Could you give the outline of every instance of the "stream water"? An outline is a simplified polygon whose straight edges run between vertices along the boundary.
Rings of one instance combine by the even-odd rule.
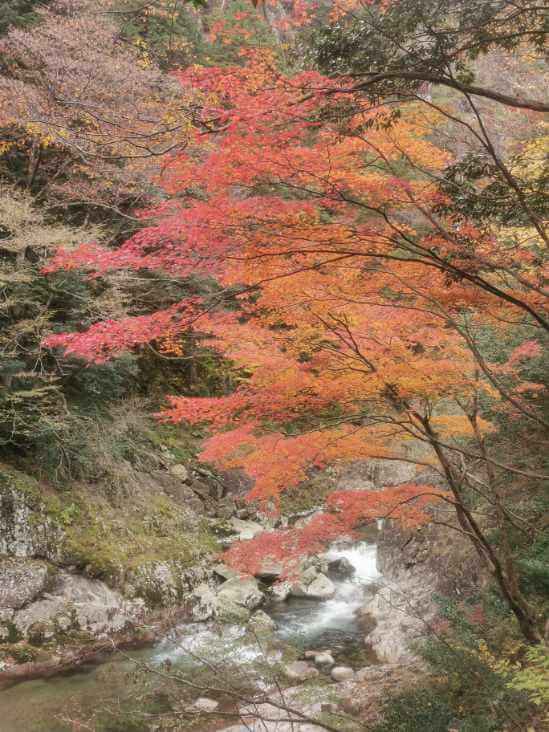
[[[189,673],[195,679],[206,663],[218,664],[221,658],[226,667],[238,667],[240,673],[249,671],[249,677],[269,679],[268,668],[280,659],[285,644],[301,649],[332,648],[338,654],[353,646],[363,646],[356,641],[363,636],[356,612],[363,602],[367,587],[379,576],[376,566],[376,546],[363,542],[348,548],[331,548],[327,559],[347,558],[356,570],[351,578],[336,582],[336,595],[331,599],[321,602],[298,598],[264,607],[278,625],[276,633],[280,648],[267,651],[240,626],[218,626],[208,623],[189,623],[176,627],[153,647],[111,657],[104,663],[83,668],[77,672],[48,679],[23,682],[0,692],[0,732],[67,732],[72,729],[70,718],[93,718],[98,709],[127,709],[128,703],[134,704],[138,686],[135,676],[140,663],[164,669],[167,662],[172,670]],[[105,729],[126,732],[127,727],[96,727],[94,722],[88,729]]]

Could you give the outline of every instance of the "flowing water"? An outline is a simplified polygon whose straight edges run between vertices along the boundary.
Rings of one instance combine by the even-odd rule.
[[[80,669],[73,673],[48,679],[23,682],[0,692],[0,732],[66,732],[72,728],[68,719],[92,717],[97,708],[127,708],[128,700],[134,700],[133,678],[140,663],[163,669],[167,661],[171,669],[188,673],[192,679],[208,664],[218,664],[221,660],[225,666],[238,668],[240,673],[248,671],[250,678],[263,675],[268,680],[268,667],[280,659],[282,651],[274,649],[266,653],[242,626],[219,626],[209,623],[188,623],[175,628],[153,647],[109,658],[106,662]],[[278,624],[276,634],[282,647],[286,644],[302,649],[332,648],[336,653],[352,646],[363,646],[356,641],[363,636],[356,613],[363,603],[368,586],[378,578],[375,544],[360,543],[348,548],[332,548],[327,555],[327,559],[347,558],[356,570],[351,578],[336,582],[336,593],[333,598],[322,602],[296,598],[264,608]],[[119,732],[125,727],[111,727]]]
[[[327,647],[353,642],[362,635],[357,610],[363,605],[366,588],[379,577],[376,564],[377,554],[375,545],[363,542],[348,548],[332,548],[326,556],[329,561],[342,558],[347,559],[355,569],[353,576],[348,579],[336,582],[336,595],[331,599],[321,602],[303,598],[292,598],[288,601],[271,607],[267,610],[279,626],[278,635],[288,642],[303,649]]]

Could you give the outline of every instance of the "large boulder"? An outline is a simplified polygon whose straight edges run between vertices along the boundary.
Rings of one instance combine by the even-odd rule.
[[[217,619],[223,623],[245,625],[250,619],[251,612],[248,608],[229,599],[225,598],[220,600],[216,597],[216,602],[214,614]]]
[[[258,635],[269,634],[276,630],[277,626],[274,620],[262,610],[257,610],[252,616],[248,624],[248,627],[251,632]]]
[[[336,591],[335,585],[330,579],[320,572],[314,567],[308,567],[301,575],[297,581],[292,585],[291,594],[296,597],[305,597],[310,599],[323,600],[333,597]]]
[[[7,558],[0,561],[0,608],[17,610],[34,601],[47,587],[50,580],[53,576],[53,566],[51,569],[45,562],[32,560]]]
[[[262,562],[258,570],[254,575],[258,578],[268,582],[278,579],[281,575],[283,571],[283,567],[282,563],[274,559],[267,557]]]
[[[317,653],[314,657],[314,661],[316,665],[326,669],[335,666],[335,661],[330,652],[324,651],[325,652]]]
[[[245,577],[236,577],[228,580],[222,584],[217,594],[217,603],[218,607],[227,602],[236,604],[246,608],[252,610],[259,606],[264,601],[264,595],[259,589],[257,581],[253,577],[247,576]]]
[[[355,573],[355,569],[351,562],[345,557],[339,557],[329,562],[328,569],[329,576],[335,579],[345,579],[350,577]]]
[[[217,604],[217,599],[214,590],[205,582],[198,585],[194,590],[191,596],[191,612],[192,618],[196,621],[204,621],[212,618],[215,612]]]
[[[332,679],[337,682],[347,681],[354,678],[355,674],[352,668],[343,666],[337,666],[332,669],[330,674]]]
[[[92,580],[65,572],[60,572],[54,587],[50,592],[45,592],[41,599],[16,612],[13,617],[12,623],[18,633],[32,642],[38,644],[60,634],[75,632],[85,632],[94,637],[102,637],[132,627],[142,620],[144,613],[144,602],[139,599],[129,601],[100,581]]]
[[[189,595],[193,588],[201,584],[208,576],[207,570],[200,565],[189,567],[181,560],[174,559],[167,561],[149,561],[138,566],[126,574],[126,581],[124,586],[125,594],[131,597],[141,597],[145,599],[149,607],[167,607],[180,605]]]
[[[291,593],[292,587],[291,583],[287,581],[282,581],[274,584],[270,589],[270,595],[272,600],[276,602],[283,602],[287,600]]]
[[[221,563],[214,565],[213,570],[214,574],[223,579],[223,580],[227,580],[240,577],[240,573],[227,565]]]

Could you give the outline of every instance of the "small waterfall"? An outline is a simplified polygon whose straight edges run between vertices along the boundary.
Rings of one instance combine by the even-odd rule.
[[[342,548],[333,547],[328,552],[326,556],[327,560],[330,561],[343,558],[348,560],[355,569],[355,573],[349,582],[355,584],[366,585],[374,581],[379,577],[379,573],[377,569],[377,545],[361,542],[350,547]]]
[[[352,577],[335,582],[336,592],[333,598],[323,601],[293,598],[270,609],[270,613],[279,626],[278,636],[285,640],[302,646],[317,645],[323,642],[330,643],[332,639],[357,637],[361,635],[356,613],[363,604],[367,587],[380,576],[377,567],[377,546],[362,542],[348,547],[333,546],[325,556],[328,561],[345,558],[350,562],[355,571]]]

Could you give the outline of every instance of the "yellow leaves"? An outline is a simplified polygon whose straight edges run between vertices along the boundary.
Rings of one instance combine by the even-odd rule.
[[[11,141],[3,142],[5,141],[0,141],[0,155],[4,154],[16,146],[15,142]]]
[[[520,161],[511,167],[511,172],[518,177],[524,180],[534,181],[539,179],[547,173],[547,160],[549,148],[549,133],[539,135],[534,139],[530,140],[523,145]],[[542,122],[542,127],[544,131],[549,128],[548,124]]]
[[[433,426],[443,435],[455,437],[473,437],[475,433],[473,427],[467,417],[464,415],[455,414],[457,415],[445,415],[433,417],[432,422]],[[483,419],[477,419],[478,425],[481,434],[487,434],[495,431],[495,427],[489,422]]]

